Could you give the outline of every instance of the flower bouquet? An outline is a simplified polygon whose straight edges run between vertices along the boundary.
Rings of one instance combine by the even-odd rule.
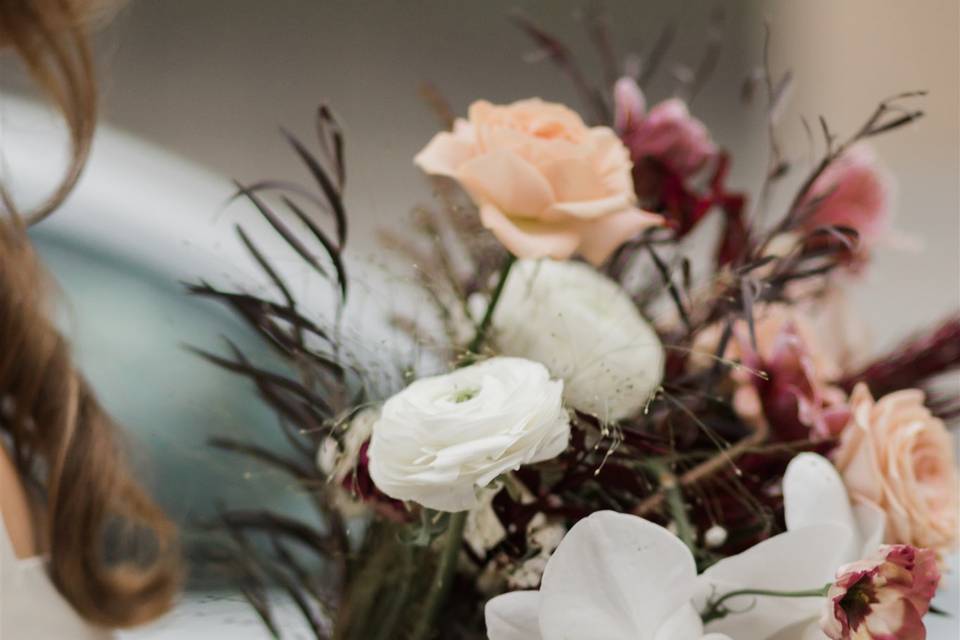
[[[284,358],[283,372],[260,367],[239,349],[203,357],[247,377],[276,413],[291,447],[284,453],[223,437],[213,444],[280,468],[313,496],[320,524],[268,512],[225,511],[221,518],[239,584],[273,634],[280,635],[267,589],[279,589],[292,599],[318,638],[656,639],[925,638],[923,618],[940,581],[942,554],[955,546],[958,531],[957,471],[946,423],[960,415],[960,398],[942,392],[936,379],[960,365],[960,315],[925,329],[890,353],[864,362],[845,317],[844,299],[891,233],[889,181],[866,143],[920,118],[907,93],[882,102],[851,135],[836,134],[821,118],[822,154],[784,211],[771,211],[768,196],[793,169],[777,140],[777,119],[790,77],[764,68],[751,77],[765,95],[772,153],[763,188],[753,199],[727,185],[730,158],[678,96],[650,106],[642,89],[663,49],[622,73],[610,65],[595,83],[560,42],[524,18],[517,23],[582,91],[586,114],[535,98],[498,106],[479,99],[456,119],[435,90],[428,93],[445,126],[412,160],[434,183],[438,207],[416,211],[409,233],[384,232],[383,244],[413,264],[431,313],[389,318],[419,358],[358,358],[343,329],[350,283],[343,258],[347,230],[343,134],[329,108],[317,111],[318,152],[291,134],[288,141],[316,180],[315,190],[273,180],[239,186],[239,191],[307,266],[330,280],[336,301],[327,318],[309,317],[248,230],[238,234],[275,288],[264,295],[197,284],[191,291],[224,302]],[[713,254],[692,252],[688,238],[716,218]],[[614,60],[599,27],[593,29],[601,60]],[[693,73],[685,89],[702,83]]]

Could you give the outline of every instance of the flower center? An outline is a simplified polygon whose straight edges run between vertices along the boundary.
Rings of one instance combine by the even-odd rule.
[[[849,626],[854,630],[858,629],[872,609],[872,605],[878,602],[875,591],[871,584],[868,576],[864,576],[848,590],[840,602],[840,607],[846,614]]]
[[[466,402],[472,399],[478,395],[480,390],[477,388],[466,388],[457,390],[451,395],[451,399],[453,402],[458,404]]]

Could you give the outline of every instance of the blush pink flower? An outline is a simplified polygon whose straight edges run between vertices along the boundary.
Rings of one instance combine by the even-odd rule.
[[[825,609],[819,625],[824,633],[833,640],[925,640],[926,633],[922,618],[928,610],[940,580],[940,573],[935,552],[929,549],[920,549],[907,545],[881,546],[873,556],[844,566],[838,570],[835,582],[829,587]]]
[[[468,119],[457,119],[451,132],[439,132],[415,158],[415,164],[429,174],[455,178],[480,208],[481,223],[516,257],[567,259],[577,252],[597,266],[626,241],[646,229],[663,223],[662,217],[637,208],[629,153],[615,133],[608,127],[587,127],[579,115],[564,106],[534,98],[500,106],[481,100],[470,105]]]
[[[783,305],[770,305],[757,309],[754,321],[755,346],[747,322],[740,320],[733,324],[731,339],[723,356],[727,359],[739,361],[744,367],[733,370],[732,377],[737,386],[734,396],[734,409],[751,424],[764,419],[779,437],[788,440],[811,438],[818,440],[836,436],[849,420],[846,394],[831,382],[840,377],[840,366],[830,352],[822,347],[810,322],[796,308]],[[694,351],[700,353],[715,353],[723,329],[717,326],[700,333],[694,344]]]
[[[617,128],[635,163],[645,159],[655,159],[683,177],[689,176],[699,170],[708,160],[717,154],[717,148],[711,140],[707,128],[689,113],[687,106],[682,100],[675,98],[659,103],[647,112],[645,99],[635,80],[629,77],[623,77],[616,82],[614,89],[615,119]]]
[[[833,225],[849,227],[857,231],[861,248],[868,249],[888,232],[890,221],[891,180],[878,166],[875,156],[870,147],[860,144],[852,147],[829,165],[813,183],[801,203],[801,208],[810,210],[802,222],[802,228],[808,231],[828,225]]]
[[[875,505],[885,512],[887,520],[887,541],[945,550],[956,547],[958,528],[958,479],[953,442],[943,423],[924,406],[924,393],[918,390],[900,390],[875,401],[865,384],[860,383],[853,390],[850,401],[850,421],[843,430],[839,445],[833,453],[833,460],[843,479],[854,502]]]

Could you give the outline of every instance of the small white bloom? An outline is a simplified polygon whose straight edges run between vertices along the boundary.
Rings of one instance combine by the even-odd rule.
[[[712,549],[721,547],[726,542],[728,535],[727,530],[723,527],[719,525],[712,525],[704,534],[704,542],[707,548],[711,548]]]
[[[492,505],[493,499],[498,492],[493,487],[482,492],[480,499],[480,504],[468,513],[464,533],[464,540],[478,556],[483,556],[505,538],[507,533],[495,512]]]
[[[565,381],[565,400],[574,408],[594,415],[604,421],[615,421],[637,414],[660,385],[664,364],[664,352],[658,336],[621,287],[586,264],[545,260],[520,260],[514,265],[494,314],[494,338],[497,348],[506,355],[523,357],[544,363],[552,374]]]
[[[334,482],[341,483],[356,467],[361,447],[371,436],[372,427],[378,416],[378,410],[367,408],[359,411],[348,422],[340,440],[330,435],[321,442],[317,455],[317,466],[322,471]]]
[[[557,456],[565,449],[570,433],[569,418],[562,405],[563,382],[552,380],[544,365],[519,358],[497,357],[443,375],[419,379],[384,403],[379,420],[375,423],[369,452],[371,477],[378,488],[395,499],[413,501],[432,509],[454,512],[471,509],[479,504],[477,492],[504,472]]]

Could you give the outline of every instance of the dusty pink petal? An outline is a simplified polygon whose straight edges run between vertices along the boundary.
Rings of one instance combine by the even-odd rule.
[[[470,159],[461,166],[457,172],[457,178],[479,204],[490,204],[514,217],[537,217],[554,202],[554,197],[551,186],[538,170],[514,153],[506,150],[499,150]]]
[[[475,146],[470,137],[470,133],[462,130],[463,125],[469,128],[469,124],[461,120],[461,133],[442,132],[435,135],[423,150],[415,156],[414,161],[415,165],[428,174],[455,177],[457,170],[463,163],[472,158],[475,152]]]
[[[871,613],[865,620],[863,624],[866,628],[867,637],[879,640],[895,639],[900,640],[926,640],[926,630],[920,614],[909,601],[901,598],[894,593],[881,591],[878,597],[880,601],[875,604]]]
[[[891,180],[878,166],[873,152],[865,145],[859,145],[852,148],[826,168],[810,188],[810,194],[805,200],[805,205],[818,198],[822,198],[803,225],[809,229],[827,225],[837,225],[850,227],[858,231],[862,242],[872,243],[889,228]]]
[[[579,253],[590,262],[598,267],[622,244],[648,228],[663,224],[663,218],[656,214],[634,208],[616,213],[613,213],[590,222],[589,226],[585,226],[582,241],[579,248]]]
[[[628,145],[635,158],[649,156],[657,158],[682,174],[687,175],[699,169],[708,158],[716,154],[716,147],[711,141],[707,130],[702,123],[691,116],[685,103],[678,99],[670,99],[653,107],[642,122],[628,136]]]
[[[483,205],[480,211],[481,221],[514,256],[524,259],[533,259],[549,257],[556,259],[568,259],[574,254],[580,241],[579,233],[570,225],[546,224],[531,220],[511,218],[492,205]]]
[[[624,131],[639,124],[643,117],[646,107],[646,102],[642,91],[634,78],[625,76],[617,80],[613,90],[615,113],[615,126],[618,131]]]
[[[598,180],[593,158],[583,154],[555,158],[542,164],[539,168],[552,187],[555,198],[558,202],[581,201],[586,201],[587,204],[601,200],[608,196],[602,181]]]

